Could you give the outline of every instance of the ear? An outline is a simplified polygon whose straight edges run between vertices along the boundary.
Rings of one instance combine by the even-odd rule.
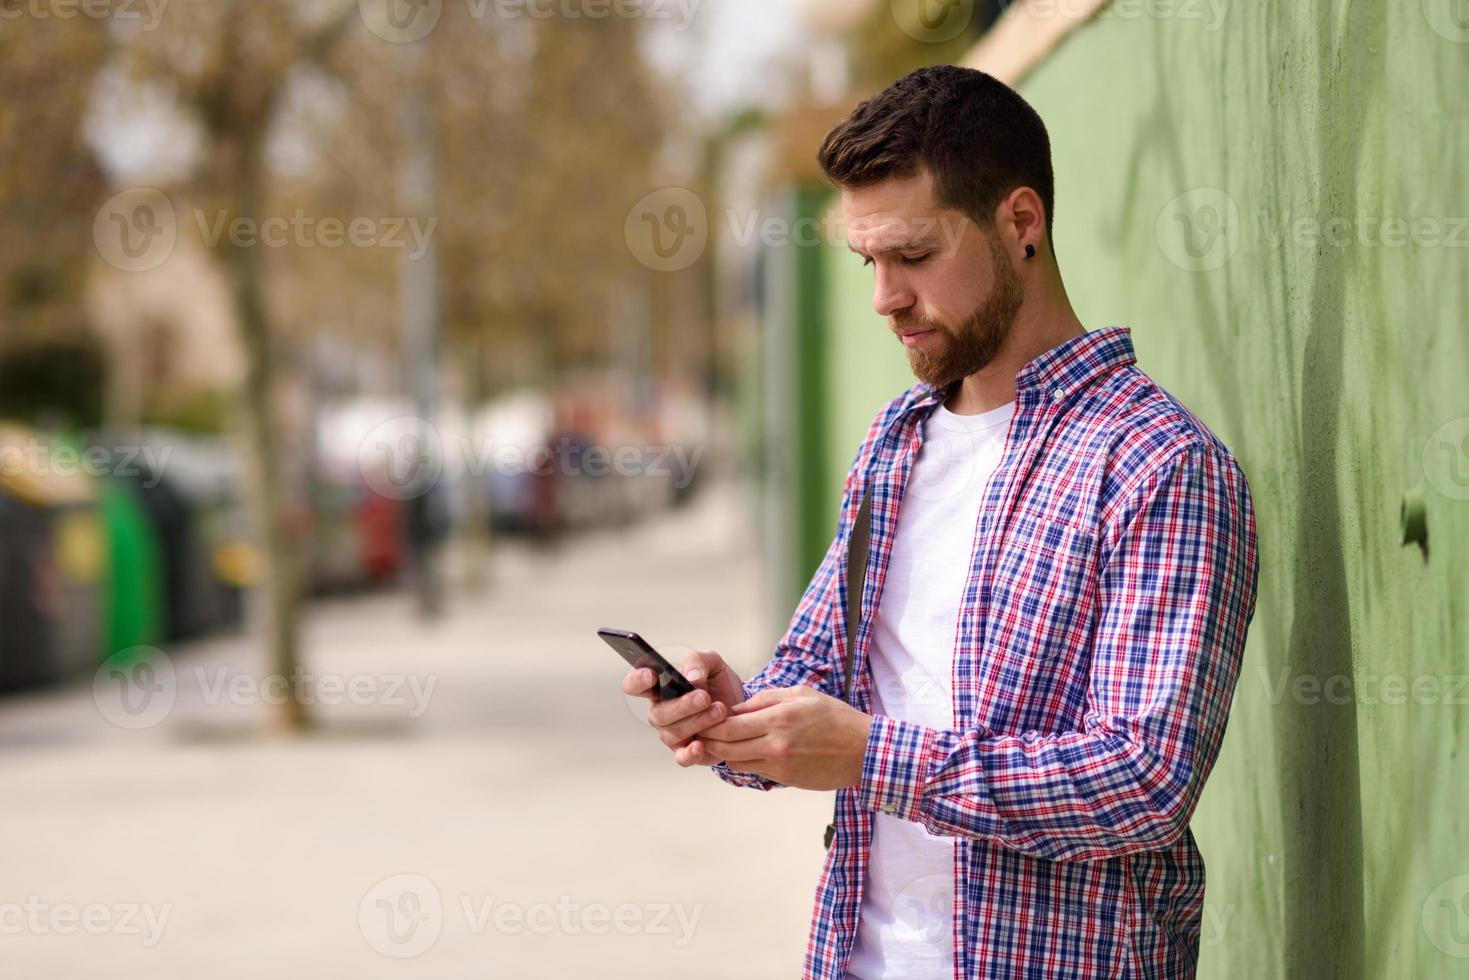
[[[1044,204],[1034,190],[1027,186],[1014,188],[997,206],[995,217],[995,226],[1001,237],[1001,241],[1018,262],[1024,259],[1027,245],[1033,245],[1037,253],[1046,251],[1044,245],[1046,240]]]

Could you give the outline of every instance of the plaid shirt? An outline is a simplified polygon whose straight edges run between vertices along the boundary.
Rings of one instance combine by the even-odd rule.
[[[1220,745],[1255,601],[1257,565],[1254,519],[1247,483],[1230,452],[1205,426],[1137,367],[1128,328],[1112,327],[1069,340],[1027,363],[1016,375],[1016,404],[1003,455],[982,500],[952,654],[953,730],[939,730],[878,715],[873,718],[859,785],[838,792],[837,834],[821,875],[804,976],[839,979],[853,947],[875,811],[893,814],[955,840],[955,977],[1180,977],[1195,973],[1206,872],[1188,823]],[[949,392],[919,383],[883,408],[865,437],[844,487],[837,533],[769,663],[745,686],[747,697],[764,688],[810,685],[839,698],[846,639],[845,545],[865,489],[873,490],[869,567],[856,646],[865,665],[906,481],[924,436],[924,420]],[[732,783],[770,790],[769,780],[720,765],[715,771]],[[852,704],[870,712],[871,678],[858,670]]]

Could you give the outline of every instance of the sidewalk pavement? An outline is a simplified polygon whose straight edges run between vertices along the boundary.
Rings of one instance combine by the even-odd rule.
[[[786,790],[764,794],[725,786],[705,770],[680,770],[618,689],[623,668],[593,633],[602,625],[637,629],[676,659],[682,646],[718,649],[748,677],[774,646],[752,542],[733,488],[715,485],[687,508],[622,532],[598,532],[545,554],[511,542],[495,549],[491,586],[482,596],[455,595],[445,621],[420,624],[406,592],[316,603],[308,614],[306,668],[322,698],[319,731],[293,740],[259,735],[263,667],[257,646],[237,636],[164,651],[175,678],[157,684],[173,701],[148,727],[122,713],[110,679],[50,694],[0,700],[0,853],[0,976],[28,980],[147,978],[151,980],[373,980],[377,978],[767,978],[799,975],[831,796]]]

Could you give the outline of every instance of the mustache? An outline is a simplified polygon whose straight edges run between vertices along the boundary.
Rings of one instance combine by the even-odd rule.
[[[909,314],[909,315],[889,317],[891,329],[896,333],[903,332],[913,332],[917,330],[939,330],[944,332],[947,328],[941,323],[933,319]]]

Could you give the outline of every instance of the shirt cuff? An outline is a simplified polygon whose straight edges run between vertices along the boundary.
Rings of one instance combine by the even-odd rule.
[[[767,791],[781,785],[756,774],[732,769],[725,763],[721,762],[712,767],[716,775],[721,779],[733,785]]]
[[[866,808],[913,822],[921,822],[920,813],[929,773],[937,762],[936,731],[921,725],[874,714],[870,728],[864,756],[862,777],[856,789],[858,802]]]

